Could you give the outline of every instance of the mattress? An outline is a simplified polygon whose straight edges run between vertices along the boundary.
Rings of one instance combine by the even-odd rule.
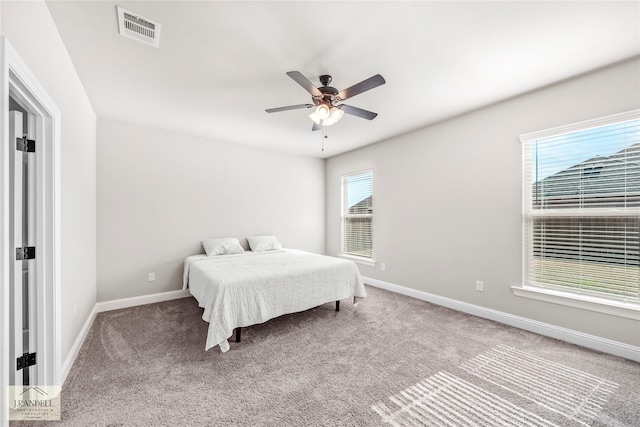
[[[256,253],[249,251],[239,254],[209,257],[203,254],[185,258],[184,289],[188,289],[204,310],[202,319],[209,323],[205,351],[218,345],[223,353],[229,349],[228,339],[236,328],[258,324],[282,315],[306,310],[330,302],[353,297],[355,302],[367,296],[363,281],[356,264],[352,261],[290,249],[284,249]]]

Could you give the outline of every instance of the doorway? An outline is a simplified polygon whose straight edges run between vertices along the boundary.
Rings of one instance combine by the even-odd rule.
[[[39,379],[37,361],[37,284],[36,265],[38,260],[35,253],[36,247],[35,219],[36,207],[35,189],[36,175],[35,124],[35,116],[10,95],[9,100],[9,222],[10,234],[9,238],[10,248],[15,248],[15,257],[10,258],[9,320],[10,341],[9,345],[10,363],[10,372],[9,385],[23,385],[28,386]],[[16,363],[14,370],[13,359]]]
[[[2,285],[0,292],[0,338],[2,343],[0,379],[3,395],[9,385],[28,385],[60,386],[60,328],[59,295],[60,271],[59,267],[60,227],[59,202],[60,194],[59,175],[60,113],[55,104],[7,40],[3,36],[0,40],[0,101],[2,105],[0,120],[1,135],[0,142],[0,281]],[[5,425],[8,409],[6,399],[0,399],[0,425]]]

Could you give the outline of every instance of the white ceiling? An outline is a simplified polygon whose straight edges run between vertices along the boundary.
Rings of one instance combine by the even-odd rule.
[[[97,115],[210,138],[317,157],[328,157],[388,138],[640,54],[640,1],[563,2],[402,2],[358,1],[354,2],[86,1],[47,1],[50,10]],[[333,75],[332,85],[341,90],[378,73],[385,77],[386,84],[350,99],[346,103],[380,114],[372,122],[347,114],[339,123],[327,128],[326,151],[321,152],[321,132],[311,132],[312,121],[306,116],[312,111],[304,109],[268,114],[264,109],[312,102],[309,94],[284,73],[298,70],[319,86],[319,74]],[[156,48],[118,35],[116,4],[162,24],[160,46]]]

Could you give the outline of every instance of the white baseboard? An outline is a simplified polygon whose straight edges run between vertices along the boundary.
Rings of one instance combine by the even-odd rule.
[[[63,385],[74,363],[98,312],[99,313],[119,309],[160,302],[183,298],[191,296],[189,290],[178,290],[141,296],[121,299],[96,303],[74,343],[69,353],[62,366],[61,379]]]
[[[62,366],[61,379],[61,383],[59,384],[64,384],[73,364],[74,363],[90,329],[93,324],[95,318],[97,313],[97,308],[95,305],[90,314],[84,324],[69,353],[66,358]]]
[[[140,296],[121,299],[109,301],[99,302],[96,305],[98,313],[125,308],[137,306],[183,298],[191,296],[189,290],[178,290],[165,292]]]
[[[568,329],[526,318],[472,304],[436,295],[375,279],[364,277],[364,283],[380,288],[456,310],[462,312],[495,321],[529,331],[614,355],[640,362],[640,347],[635,346]]]

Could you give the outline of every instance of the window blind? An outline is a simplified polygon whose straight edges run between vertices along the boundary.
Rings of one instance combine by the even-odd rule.
[[[342,176],[342,250],[343,254],[367,258],[372,258],[373,222],[373,170],[369,170]]]
[[[524,251],[524,283],[529,286],[553,288],[576,293],[595,295],[606,298],[640,301],[640,120],[636,111],[603,119],[596,123],[590,122],[523,137]]]

